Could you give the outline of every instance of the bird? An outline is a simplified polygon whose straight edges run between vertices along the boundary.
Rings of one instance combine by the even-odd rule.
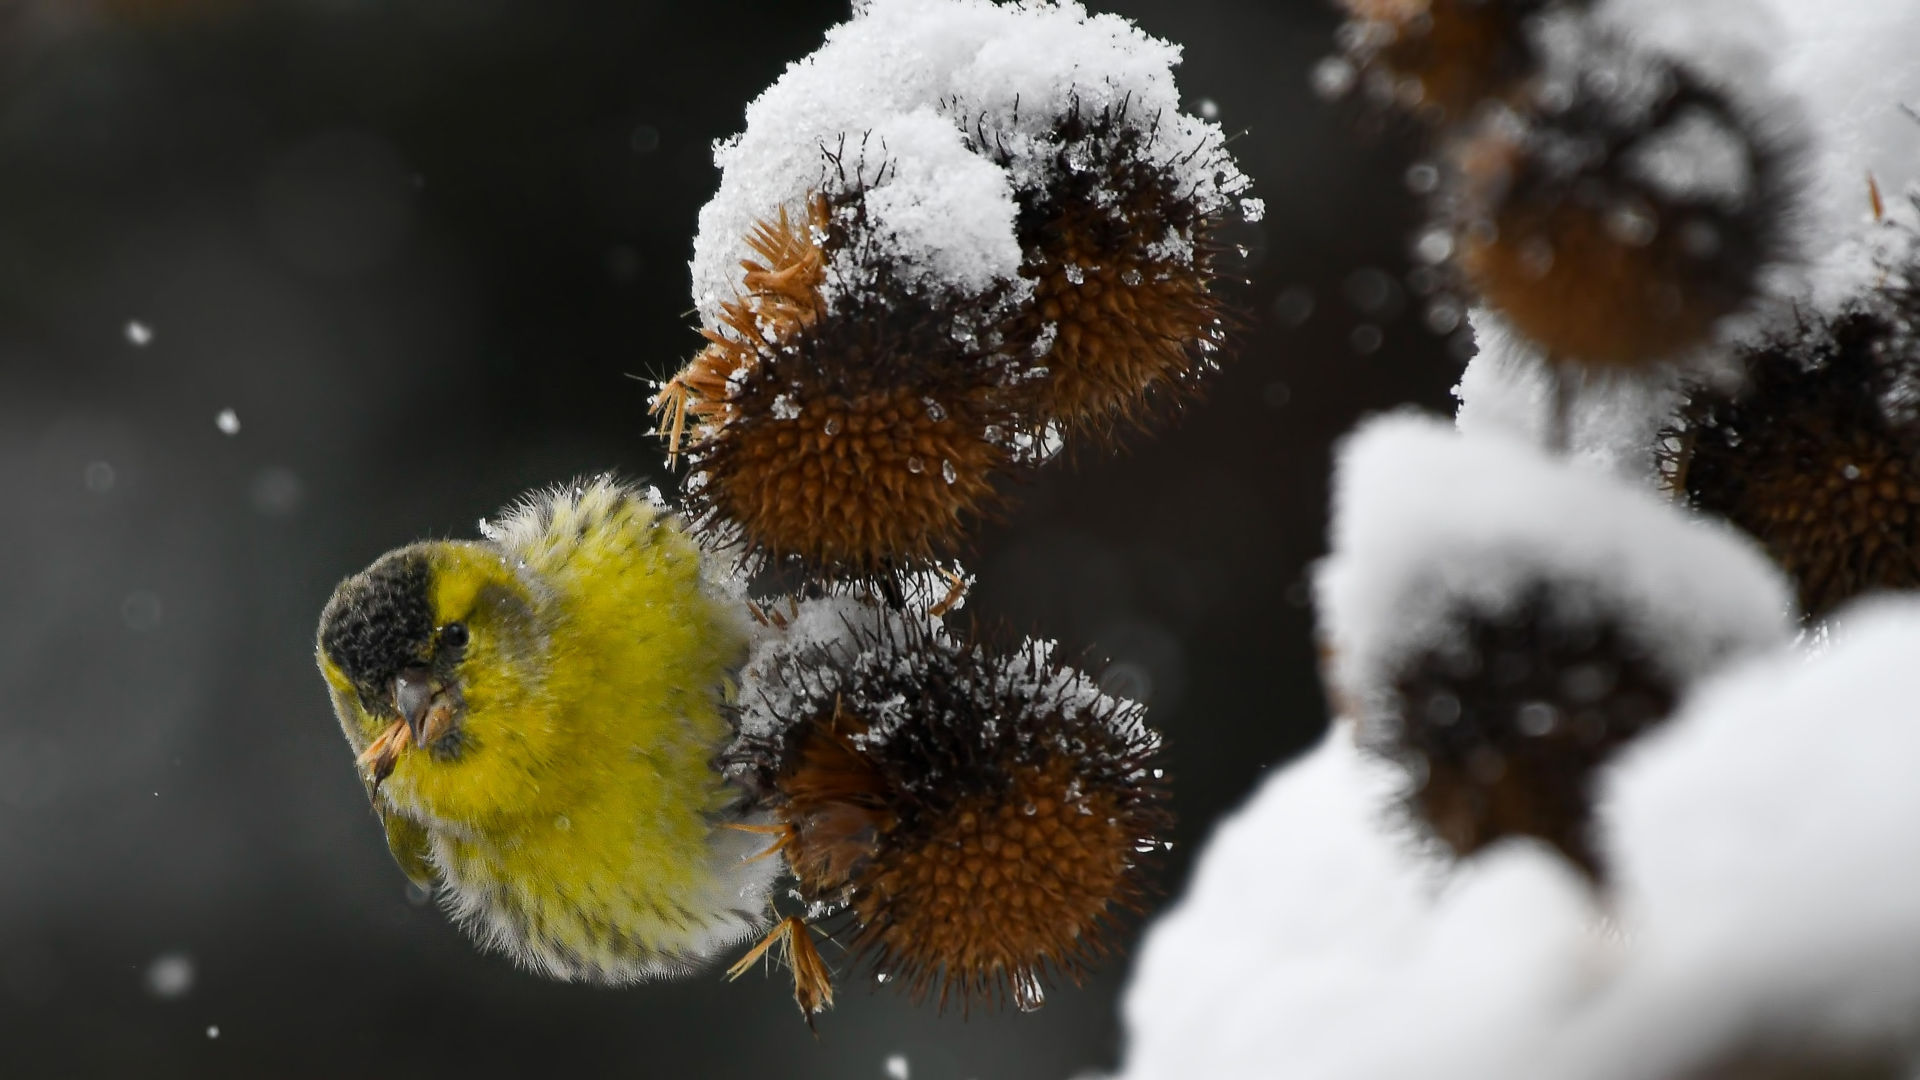
[[[605,476],[526,495],[473,540],[430,540],[393,550],[339,585],[322,611],[316,658],[335,711],[397,864],[483,946],[553,979],[617,986],[691,971],[767,925],[777,860],[761,859],[744,798],[715,764],[734,734],[728,711],[752,635],[749,616],[711,560],[651,492]]]

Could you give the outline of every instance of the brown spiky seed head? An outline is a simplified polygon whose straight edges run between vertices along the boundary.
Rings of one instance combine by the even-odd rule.
[[[861,189],[856,185],[838,195],[812,197],[804,222],[783,214],[759,227],[750,241],[758,259],[744,263],[746,295],[721,305],[723,329],[705,331],[709,344],[656,398],[662,431],[692,462],[686,491],[695,527],[713,542],[742,544],[751,567],[796,560],[817,576],[832,579],[869,577],[924,565],[955,550],[971,522],[996,504],[992,476],[1009,464],[1008,437],[1016,428],[1016,404],[1008,393],[996,337],[978,331],[977,323],[991,323],[1001,301],[908,288],[866,236]],[[829,277],[843,282],[829,300]]]
[[[1603,608],[1541,585],[1509,609],[1494,614],[1461,611],[1446,645],[1410,656],[1393,681],[1392,708],[1379,749],[1407,766],[1416,784],[1407,802],[1415,817],[1455,853],[1463,858],[1505,837],[1526,836],[1549,842],[1590,875],[1603,873],[1590,830],[1595,771],[1622,746],[1665,718],[1675,705],[1677,688],[1652,655]]]
[[[1245,185],[1221,192],[1195,187],[1191,163],[1172,160],[1158,139],[1161,118],[1137,116],[1125,100],[1095,112],[1075,101],[1035,152],[1044,182],[1016,184],[1017,232],[1023,251],[1022,275],[1033,282],[1033,296],[1013,332],[1047,374],[1031,381],[1035,428],[1056,421],[1067,440],[1086,435],[1106,443],[1195,392],[1227,343],[1228,326],[1219,286],[1217,230],[1225,223],[1221,195],[1237,196]],[[1008,165],[1008,154],[994,132],[975,132],[977,145]],[[1219,155],[1225,175],[1237,176],[1221,147],[1210,144],[1196,152]]]
[[[759,793],[761,806],[792,829],[784,849],[804,900],[844,911],[850,920],[849,951],[917,1001],[936,996],[941,1004],[1036,1007],[1052,974],[1079,982],[1094,961],[1111,949],[1115,919],[1142,907],[1146,866],[1171,824],[1155,759],[1160,741],[1141,724],[1141,707],[1103,695],[1087,676],[1053,663],[1047,647],[1031,643],[1004,655],[953,640],[924,624],[890,617],[847,641],[797,650],[776,666],[781,700],[768,723],[751,723],[728,759]]]
[[[1670,481],[1695,508],[1725,517],[1758,539],[1795,583],[1806,619],[1821,620],[1849,600],[1866,592],[1920,588],[1920,358],[1920,293],[1910,284],[1911,266],[1832,319],[1809,321],[1743,351],[1744,382],[1731,390],[1704,383],[1692,387],[1676,428],[1663,440],[1671,455]]]
[[[1508,96],[1532,73],[1538,60],[1527,30],[1527,19],[1550,5],[1550,0],[1343,0],[1350,19],[1339,34],[1346,57],[1358,70],[1368,97],[1378,103],[1398,107],[1440,125],[1456,125],[1470,118],[1486,103]]]
[[[1786,254],[1792,198],[1787,152],[1727,97],[1661,58],[1639,55],[1598,31],[1573,30],[1554,36],[1565,56],[1534,79],[1524,109],[1500,111],[1454,148],[1456,185],[1445,207],[1458,237],[1459,264],[1471,286],[1518,331],[1561,361],[1605,369],[1638,369],[1681,359],[1711,343],[1724,319],[1747,310],[1759,299],[1764,272]]]

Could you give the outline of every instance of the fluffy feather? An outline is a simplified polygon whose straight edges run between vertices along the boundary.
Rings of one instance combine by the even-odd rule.
[[[722,711],[747,642],[741,615],[704,576],[700,551],[668,514],[631,488],[604,478],[528,497],[476,542],[430,542],[399,549],[340,586],[321,620],[319,661],[349,743],[360,754],[403,720],[391,680],[431,675],[435,698],[454,713],[446,732],[420,748],[403,737],[385,771],[365,765],[397,859],[410,877],[437,876],[440,902],[479,942],[553,978],[617,985],[690,970],[764,926],[773,863],[748,861],[758,842],[725,825],[736,816],[734,792],[710,764],[733,734]]]

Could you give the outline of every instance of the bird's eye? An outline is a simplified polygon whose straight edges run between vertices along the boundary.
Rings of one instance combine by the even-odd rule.
[[[438,640],[441,646],[451,649],[463,648],[468,642],[469,638],[468,628],[462,623],[456,622],[444,625],[438,632]]]

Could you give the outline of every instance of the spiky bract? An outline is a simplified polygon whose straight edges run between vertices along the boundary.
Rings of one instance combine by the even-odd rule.
[[[693,462],[687,495],[696,528],[720,542],[740,542],[755,565],[799,559],[809,571],[829,579],[868,577],[928,564],[956,547],[969,523],[996,504],[992,475],[1009,463],[1008,437],[1018,426],[996,335],[987,330],[1002,302],[997,296],[968,296],[908,285],[864,231],[865,223],[858,184],[836,196],[815,195],[804,223],[783,214],[759,227],[751,245],[762,260],[745,263],[747,295],[722,306],[725,331],[706,331],[710,344],[657,398],[665,431]],[[840,285],[828,299],[829,263],[836,259]]]
[[[1451,206],[1461,266],[1472,286],[1521,333],[1561,361],[1603,368],[1639,368],[1680,359],[1711,342],[1721,321],[1748,308],[1760,295],[1764,271],[1784,256],[1793,194],[1785,148],[1724,95],[1663,59],[1639,54],[1578,22],[1564,21],[1543,40],[1557,43],[1558,60],[1536,77],[1524,108],[1501,112],[1456,150],[1459,187]]]
[[[1418,784],[1409,799],[1410,809],[1456,854],[1465,857],[1506,836],[1529,836],[1545,840],[1596,878],[1603,871],[1590,832],[1594,773],[1617,749],[1670,714],[1678,695],[1672,680],[1615,617],[1596,605],[1538,586],[1508,610],[1494,614],[1462,612],[1446,644],[1409,657],[1393,682],[1393,712],[1381,750],[1408,765]]]
[[[1186,163],[1169,160],[1158,139],[1159,117],[1137,117],[1126,100],[1093,113],[1077,102],[1014,170],[1023,274],[1034,286],[1031,302],[1022,310],[1014,336],[1025,343],[1046,374],[1029,380],[1034,427],[1057,421],[1064,435],[1112,439],[1123,429],[1145,422],[1158,405],[1174,403],[1194,392],[1204,376],[1214,370],[1228,336],[1223,302],[1214,289],[1219,279],[1215,234],[1223,223],[1217,193],[1206,199],[1183,176]],[[982,129],[974,138],[1005,165],[1015,164],[1000,138]],[[1208,143],[1202,152],[1224,154]]]
[[[806,645],[783,655],[767,675],[782,689],[759,707],[771,713],[769,724],[751,724],[728,758],[759,792],[761,806],[792,829],[783,847],[803,899],[850,913],[849,950],[917,999],[1034,1007],[1052,973],[1078,982],[1093,961],[1110,950],[1113,919],[1139,908],[1145,890],[1144,865],[1170,825],[1164,790],[1150,765],[1160,741],[1141,724],[1142,707],[1103,695],[1086,675],[1052,662],[1049,647],[1031,642],[1007,654],[955,641],[925,623],[887,616],[835,643]]]
[[[1745,384],[1731,391],[1696,384],[1666,441],[1672,449],[1671,480],[1695,508],[1724,516],[1759,540],[1796,584],[1802,610],[1810,621],[1824,617],[1855,596],[1872,591],[1920,588],[1920,338],[1915,332],[1920,303],[1907,269],[1831,320],[1807,321],[1742,353]]]

